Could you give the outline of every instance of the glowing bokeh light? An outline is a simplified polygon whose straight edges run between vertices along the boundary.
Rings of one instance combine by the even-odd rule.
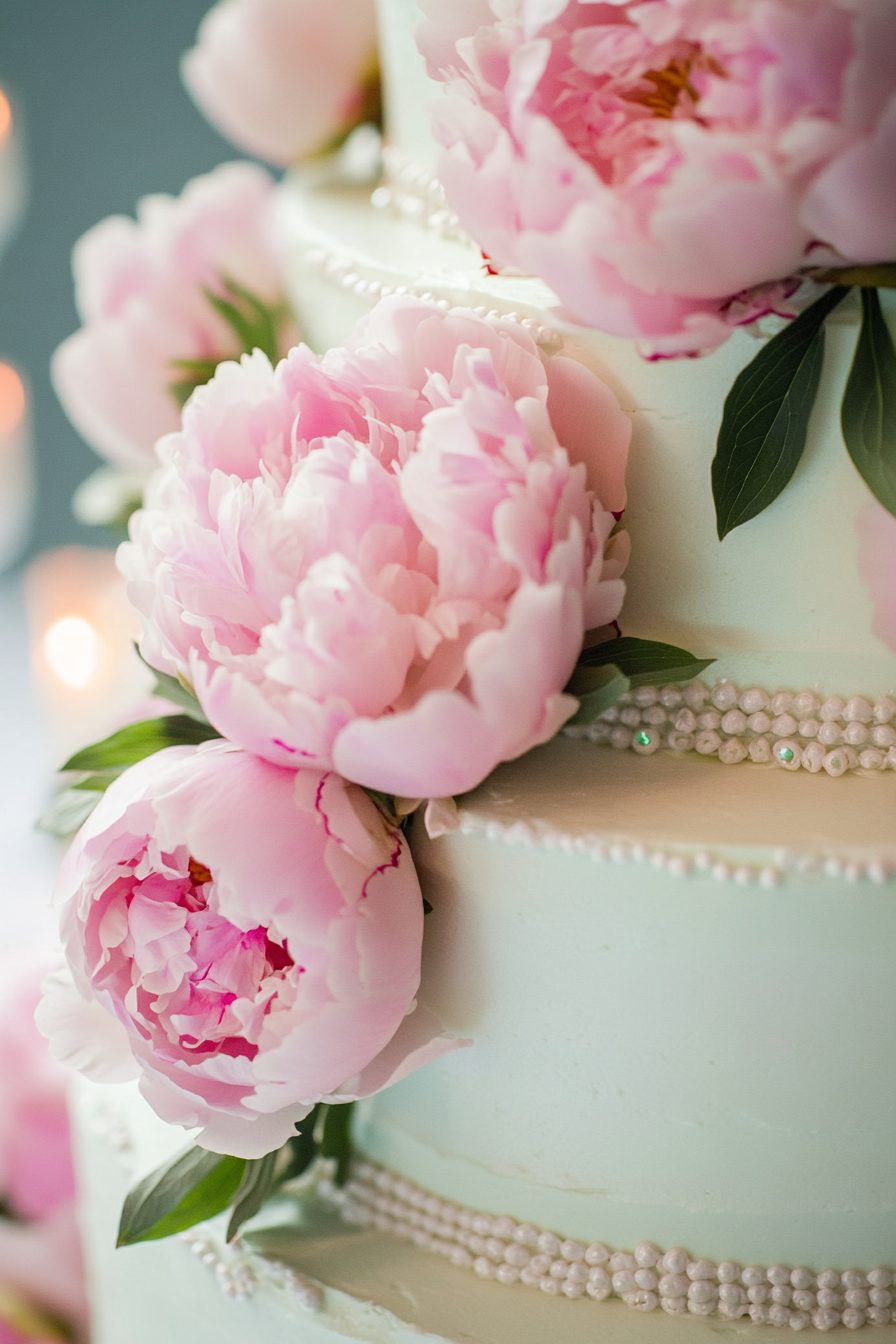
[[[0,362],[0,435],[7,435],[20,423],[25,413],[26,395],[22,379],[14,368],[7,364]]]
[[[99,666],[101,650],[101,638],[93,625],[81,616],[69,615],[55,620],[47,629],[43,638],[43,649],[47,664],[55,677],[67,687],[78,690],[86,688],[95,676]]]
[[[2,89],[0,89],[0,142],[7,137],[11,127],[12,117],[10,105],[7,97]]]

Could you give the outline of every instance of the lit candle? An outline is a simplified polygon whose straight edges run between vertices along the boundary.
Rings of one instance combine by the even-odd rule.
[[[125,723],[166,712],[163,702],[151,697],[152,676],[137,657],[132,644],[139,634],[139,621],[127,600],[124,582],[114,566],[114,551],[68,546],[42,555],[29,566],[26,579],[32,666],[50,741],[52,761],[57,765],[82,746],[105,737]]]
[[[4,91],[0,88],[0,250],[4,247],[14,232],[21,218],[26,200],[26,179],[21,142],[9,100]]]
[[[0,362],[0,572],[16,559],[25,542],[32,514],[34,487],[31,441],[26,391],[21,377],[11,365]]]

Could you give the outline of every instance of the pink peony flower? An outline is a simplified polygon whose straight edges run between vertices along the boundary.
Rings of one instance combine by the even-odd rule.
[[[40,998],[40,979],[46,967],[33,964],[7,977],[0,1007],[0,1199],[16,1220],[0,1217],[0,1300],[4,1288],[73,1323],[86,1321],[85,1284],[75,1212],[75,1185],[65,1093],[68,1074],[52,1057],[34,1022],[34,1013]]]
[[[686,353],[720,344],[755,309],[750,290],[784,279],[808,264],[874,263],[896,258],[896,10],[890,0],[635,0],[518,0],[499,6],[484,0],[420,0],[428,17],[417,34],[431,74],[445,82],[448,95],[433,105],[436,136],[444,148],[439,169],[449,202],[476,241],[497,261],[540,275],[580,321],[621,336],[652,338],[659,353]]]
[[[532,339],[516,324],[399,298],[383,301],[344,345],[319,358],[301,346],[275,370],[259,354],[221,369],[185,410],[184,430],[159,446],[166,465],[155,477],[118,559],[144,626],[143,655],[155,666],[190,680],[210,721],[226,737],[278,764],[332,768],[358,783],[402,796],[443,796],[473,788],[496,764],[552,737],[578,704],[562,691],[580,650],[584,630],[613,620],[621,607],[627,535],[609,536],[624,502],[624,472],[630,425],[609,390],[583,367],[563,357],[543,361]]]
[[[244,348],[235,331],[214,308],[204,290],[232,300],[225,282],[234,281],[269,306],[279,327],[278,349],[283,353],[298,337],[285,312],[280,267],[272,235],[273,182],[258,165],[234,162],[190,182],[178,199],[163,195],[148,196],[138,204],[136,221],[117,215],[103,221],[78,240],[73,255],[77,305],[84,325],[56,350],[52,363],[53,384],[67,414],[85,439],[102,455],[120,465],[148,472],[157,464],[153,452],[156,439],[180,426],[180,400],[172,385],[206,382],[218,360],[237,357]],[[196,362],[195,369],[182,368],[180,361]]]
[[[876,637],[891,648],[896,649],[896,519],[874,499],[870,498],[856,519],[859,573],[867,588],[874,608],[872,629]]]
[[[56,1056],[94,1078],[117,1082],[138,1075],[147,1101],[166,1122],[202,1130],[197,1142],[212,1150],[253,1158],[280,1147],[317,1100],[351,1100],[375,1092],[458,1045],[415,998],[419,981],[424,906],[413,863],[402,834],[389,828],[365,792],[329,772],[285,770],[222,743],[197,748],[169,748],[132,767],[113,784],[76,837],[61,870],[58,892],[65,904],[61,926],[72,978],[51,981],[37,1019]]]
[[[340,0],[334,4],[321,4],[319,0],[220,0],[201,21],[196,46],[183,57],[182,74],[186,87],[201,110],[216,127],[242,149],[282,166],[323,149],[327,143],[363,119],[366,87],[376,73],[376,24],[373,0]]]

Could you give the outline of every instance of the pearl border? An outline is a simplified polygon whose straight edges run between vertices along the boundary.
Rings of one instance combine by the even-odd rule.
[[[386,144],[382,150],[384,181],[372,194],[371,203],[376,209],[387,209],[446,238],[476,247],[470,236],[463,228],[457,215],[448,207],[442,186],[438,178],[422,165],[405,155],[394,146]]]
[[[484,1214],[449,1203],[380,1166],[359,1161],[345,1190],[320,1187],[341,1209],[346,1222],[377,1229],[412,1241],[421,1249],[445,1256],[455,1265],[507,1286],[522,1284],[556,1297],[579,1298],[587,1295],[598,1302],[615,1296],[637,1311],[650,1312],[659,1308],[673,1315],[719,1316],[732,1321],[748,1315],[755,1324],[827,1331],[841,1324],[851,1329],[896,1323],[894,1272],[884,1266],[863,1271],[827,1269],[816,1274],[808,1268],[780,1265],[743,1267],[731,1261],[716,1263],[706,1258],[694,1259],[680,1246],[663,1252],[650,1241],[641,1241],[632,1252],[613,1251],[599,1241],[587,1246],[507,1217]]]
[[[691,751],[718,758],[727,765],[748,761],[770,764],[792,771],[803,769],[815,774],[823,770],[834,778],[856,770],[875,772],[896,767],[896,700],[887,694],[872,702],[864,696],[821,698],[813,691],[771,693],[756,686],[742,691],[729,679],[719,679],[711,689],[698,679],[684,685],[644,686],[625,693],[591,725],[563,729],[569,735],[650,756],[662,746],[683,754]]]
[[[850,858],[777,848],[768,863],[736,863],[720,854],[704,849],[678,849],[654,847],[642,842],[606,835],[573,836],[540,823],[518,822],[506,823],[480,815],[462,806],[458,812],[458,830],[463,834],[484,834],[488,839],[528,847],[559,848],[570,854],[582,854],[597,863],[628,863],[647,864],[676,878],[701,875],[743,886],[756,884],[765,889],[775,888],[789,876],[799,879],[829,878],[853,884],[861,880],[869,880],[878,885],[886,882],[896,874],[896,866],[883,860],[858,861]]]
[[[201,1262],[213,1270],[222,1293],[235,1300],[245,1300],[253,1296],[260,1286],[272,1287],[288,1293],[296,1299],[301,1307],[310,1313],[320,1312],[324,1305],[324,1294],[321,1288],[283,1262],[247,1252],[238,1245],[233,1248],[221,1244],[204,1228],[186,1231],[180,1238]]]

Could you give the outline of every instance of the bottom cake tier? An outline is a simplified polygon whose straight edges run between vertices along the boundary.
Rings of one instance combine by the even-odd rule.
[[[591,1344],[602,1337],[616,1344],[709,1344],[723,1330],[731,1337],[747,1337],[758,1329],[750,1317],[722,1322],[718,1318],[631,1311],[621,1300],[592,1301],[586,1293],[578,1301],[486,1280],[412,1242],[383,1230],[360,1230],[319,1207],[300,1225],[301,1209],[286,1199],[258,1218],[236,1247],[226,1247],[223,1217],[170,1240],[115,1249],[115,1238],[121,1203],[133,1181],[177,1150],[184,1140],[152,1115],[133,1086],[98,1086],[80,1082],[74,1108],[82,1198],[82,1219],[93,1308],[92,1344],[320,1344],[351,1340],[375,1344],[542,1344],[554,1338],[565,1344]],[[873,1334],[878,1344],[896,1344],[896,1325],[890,1323]],[[840,1323],[826,1333],[833,1340],[845,1339],[849,1329]]]
[[[183,1145],[184,1135],[158,1123],[131,1089],[86,1089],[81,1100],[85,1227],[93,1259],[99,1344],[227,1340],[434,1339],[524,1344],[555,1336],[572,1344],[609,1329],[613,1339],[676,1344],[687,1332],[778,1325],[825,1332],[875,1326],[896,1342],[896,1170],[891,1151],[896,1099],[896,998],[891,991],[896,925],[896,773],[832,777],[660,753],[646,758],[562,737],[499,771],[459,804],[456,828],[432,840],[417,823],[412,846],[432,913],[427,917],[421,998],[473,1046],[439,1060],[360,1107],[354,1134],[361,1158],[339,1211],[302,1232],[285,1204],[264,1216],[286,1226],[251,1229],[241,1250],[224,1248],[222,1228],[203,1228],[183,1240],[113,1252],[115,1223],[127,1184]],[[216,1276],[231,1298],[211,1292]]]

